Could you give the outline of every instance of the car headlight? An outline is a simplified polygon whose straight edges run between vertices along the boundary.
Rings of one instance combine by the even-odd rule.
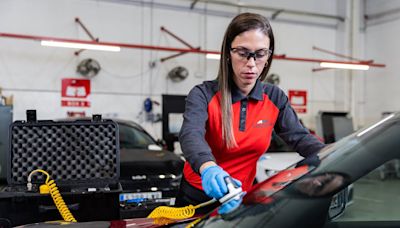
[[[182,176],[182,174],[178,174],[180,175],[171,175],[172,178],[171,182],[171,186],[175,187],[179,187],[180,185],[181,180]]]

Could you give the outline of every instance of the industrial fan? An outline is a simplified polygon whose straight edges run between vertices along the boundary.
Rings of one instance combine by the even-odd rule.
[[[77,72],[83,76],[89,78],[96,76],[101,69],[100,64],[96,60],[89,58],[81,61],[77,67]]]
[[[279,85],[280,81],[280,78],[278,74],[271,73],[273,74],[269,74],[266,78],[265,81],[271,84],[275,85]]]
[[[168,73],[168,76],[172,81],[177,82],[181,81],[188,77],[189,73],[187,69],[181,66],[178,66],[174,68]]]

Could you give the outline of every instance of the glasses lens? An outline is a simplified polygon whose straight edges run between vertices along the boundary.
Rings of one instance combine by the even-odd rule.
[[[247,59],[250,53],[248,50],[244,49],[236,49],[236,53],[242,58]]]
[[[230,50],[234,53],[236,53],[239,58],[243,61],[247,61],[251,58],[254,58],[255,61],[260,62],[264,61],[269,57],[270,51],[271,50],[265,49],[260,49],[254,52],[250,52],[248,49],[239,47],[240,48],[233,48]]]
[[[269,50],[265,49],[260,49],[262,50],[258,50],[255,52],[255,56],[257,59],[268,58],[269,54]]]

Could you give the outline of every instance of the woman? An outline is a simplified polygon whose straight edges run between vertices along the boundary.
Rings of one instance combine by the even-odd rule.
[[[308,157],[318,152],[324,145],[314,137],[301,125],[284,92],[274,85],[262,83],[266,76],[271,65],[274,51],[274,36],[270,25],[267,19],[259,14],[244,13],[235,17],[227,28],[222,45],[220,65],[217,80],[204,82],[191,90],[187,98],[183,124],[179,136],[181,147],[187,161],[184,168],[180,192],[177,198],[177,205],[181,206],[191,204],[195,205],[207,201],[211,198],[219,199],[228,192],[224,178],[231,177],[242,187],[243,191],[249,191],[255,177],[257,160],[269,147],[271,136],[273,130],[291,146],[303,156]],[[233,200],[219,207],[218,213],[223,214],[230,212],[240,204],[241,200]]]

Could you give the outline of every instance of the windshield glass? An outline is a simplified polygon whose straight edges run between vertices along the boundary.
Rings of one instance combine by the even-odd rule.
[[[119,128],[120,148],[123,149],[148,149],[149,145],[154,145],[157,143],[150,136],[143,131],[140,130],[132,126],[127,125],[119,123]]]
[[[256,185],[246,194],[243,200],[244,205],[245,204],[268,203],[272,202],[271,201],[271,196],[275,193],[282,189],[286,186],[291,183],[295,180],[308,173],[313,167],[305,165],[296,168],[292,168],[282,171],[271,177],[267,180]]]

